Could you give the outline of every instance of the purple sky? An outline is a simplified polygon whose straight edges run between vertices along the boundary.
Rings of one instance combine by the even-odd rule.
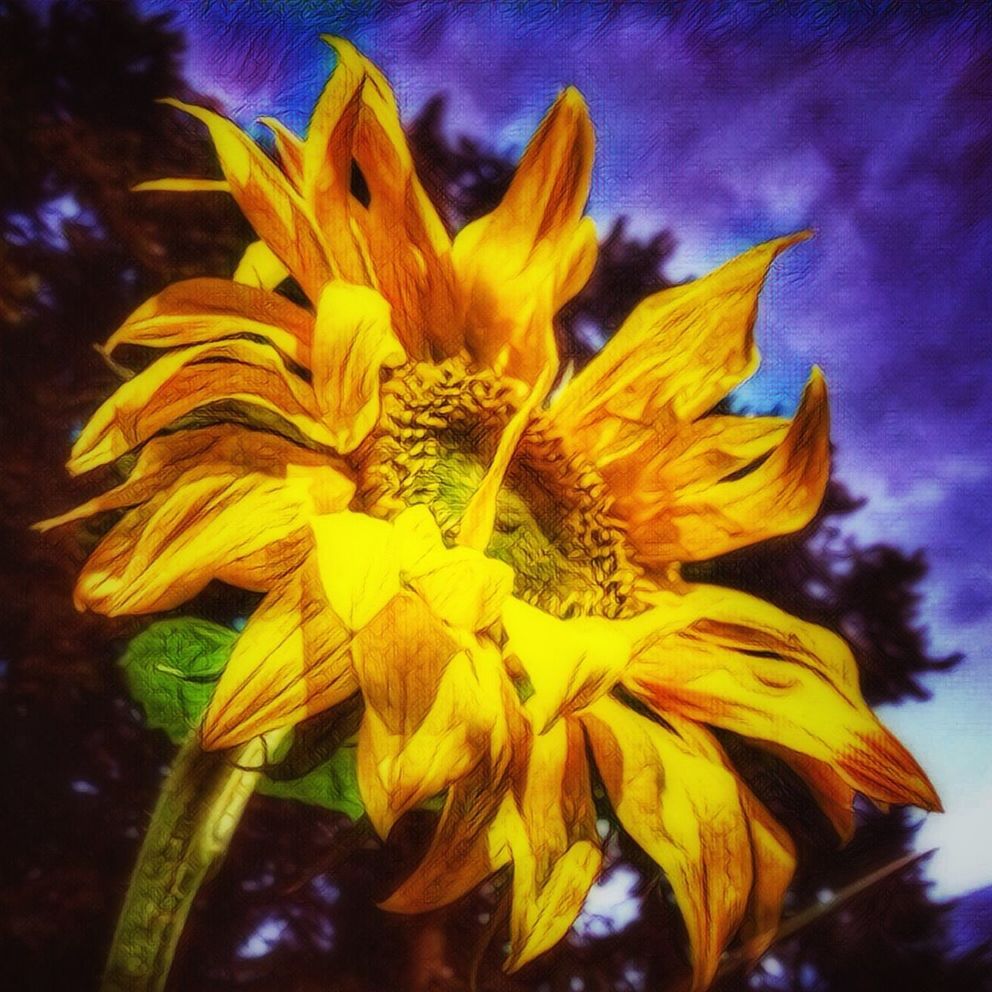
[[[818,236],[784,258],[766,289],[758,332],[766,365],[741,394],[756,407],[794,403],[812,363],[821,364],[831,387],[840,476],[870,503],[851,524],[861,538],[926,549],[932,568],[925,614],[939,651],[964,650],[970,657],[955,673],[934,679],[935,702],[890,709],[885,716],[931,771],[949,812],[926,822],[920,844],[941,847],[932,868],[942,894],[992,883],[992,785],[985,771],[992,761],[992,580],[990,388],[992,384],[992,58],[992,7],[958,4],[953,15],[914,22],[906,15],[829,17],[811,3],[801,16],[766,16],[732,4],[669,17],[643,5],[449,4],[329,5],[310,3],[178,3],[174,0],[143,0],[147,11],[173,11],[189,39],[187,69],[193,86],[220,99],[242,124],[272,113],[301,128],[333,59],[316,35],[335,32],[349,37],[386,70],[409,117],[439,90],[449,94],[449,129],[483,138],[500,151],[517,152],[560,87],[574,83],[589,100],[599,139],[590,212],[602,226],[624,213],[637,233],[671,227],[681,244],[670,272],[678,277],[702,273],[757,240],[811,226]]]

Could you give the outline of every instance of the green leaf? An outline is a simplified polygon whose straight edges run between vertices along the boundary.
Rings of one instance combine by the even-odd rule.
[[[258,786],[258,791],[265,795],[294,800],[344,813],[354,821],[365,813],[358,789],[356,766],[356,749],[354,743],[345,743],[338,748],[331,757],[303,776],[295,779],[277,781],[267,777],[262,778]]]
[[[235,631],[212,622],[190,617],[179,617],[155,622],[129,643],[120,661],[132,696],[144,709],[148,725],[165,731],[175,743],[180,743],[198,722],[213,693],[214,686],[229,658],[238,635]]]

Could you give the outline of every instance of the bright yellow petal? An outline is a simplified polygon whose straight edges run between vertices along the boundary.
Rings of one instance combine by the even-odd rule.
[[[217,278],[195,278],[174,283],[139,307],[107,341],[102,350],[110,356],[121,345],[137,345],[156,348],[171,348],[211,342],[234,336],[253,335],[267,340],[302,367],[309,366],[314,321],[313,316],[284,297],[252,286]]]
[[[795,417],[781,442],[762,463],[750,471],[720,481],[707,474],[694,482],[686,472],[694,469],[675,459],[661,463],[648,463],[629,491],[618,490],[617,512],[626,522],[628,534],[642,561],[659,567],[672,562],[705,560],[767,539],[799,531],[813,519],[822,501],[830,473],[829,416],[825,384],[819,371],[814,369]]]
[[[508,640],[504,653],[517,656],[535,691],[525,705],[539,734],[558,717],[588,705],[615,685],[628,661],[632,645],[624,624],[594,617],[583,617],[561,620],[518,599],[507,599],[502,616]]]
[[[673,731],[638,714],[611,697],[602,697],[579,714],[589,736],[595,762],[619,820],[635,842],[664,870],[686,924],[693,963],[693,990],[707,989],[715,974],[721,954],[745,914],[752,882],[750,837],[742,810],[737,778],[721,763],[712,760]]]
[[[330,459],[324,454],[303,449],[280,437],[258,431],[249,431],[238,425],[219,424],[211,426],[155,436],[142,447],[126,481],[62,515],[34,526],[44,532],[106,511],[137,506],[171,485],[183,475],[198,468],[200,474],[221,471],[233,473],[256,470],[277,476],[291,477],[301,471],[320,469],[322,483],[313,496],[317,513],[332,513],[346,508],[356,490],[345,465]]]
[[[759,294],[772,261],[788,247],[808,237],[805,233],[764,243],[748,251],[702,279],[657,293],[641,302],[609,342],[567,388],[554,408],[556,424],[595,460],[608,456],[615,446],[626,447],[635,439],[655,431],[655,422],[668,411],[677,419],[691,421],[702,415],[755,370],[759,361],[752,337]]]
[[[493,366],[504,352],[507,372],[531,382],[544,366],[557,363],[550,334],[553,315],[581,285],[595,261],[590,222],[581,220],[588,193],[595,137],[585,104],[579,92],[569,88],[562,94],[545,117],[523,155],[506,195],[494,211],[464,228],[456,237],[453,249],[454,267],[467,304],[466,339],[470,351],[480,362]]]
[[[113,461],[160,431],[201,407],[226,401],[236,401],[256,406],[277,416],[304,438],[318,445],[331,445],[333,438],[318,418],[319,414],[310,386],[287,369],[282,359],[269,347],[242,339],[193,346],[164,354],[136,376],[121,385],[93,415],[73,447],[68,467],[71,474],[79,474]]]
[[[302,467],[279,476],[222,465],[193,468],[140,506],[127,513],[102,540],[84,565],[76,590],[76,605],[109,615],[150,613],[170,609],[191,598],[214,578],[246,589],[262,591],[298,564],[309,543],[308,521],[329,491],[348,492],[339,473],[331,467]]]
[[[602,861],[583,735],[580,726],[572,721],[559,721],[551,730],[532,739],[525,780],[515,791],[515,807],[506,807],[498,825],[512,856],[513,867],[512,899],[510,921],[510,954],[505,966],[509,972],[518,969],[560,941],[572,926],[600,869]]]
[[[208,127],[223,171],[235,199],[254,229],[296,278],[311,301],[316,301],[323,284],[333,275],[328,255],[312,214],[303,199],[274,163],[232,122],[209,110],[170,99],[163,102],[193,116]]]
[[[212,750],[232,747],[271,730],[289,726],[328,709],[352,695],[358,688],[350,664],[347,648],[350,635],[327,608],[316,581],[305,566],[292,573],[266,596],[243,629],[204,716],[199,737],[204,748]]]
[[[633,621],[647,631],[654,622],[660,626],[636,647],[626,680],[628,687],[661,713],[676,713],[762,741],[766,741],[832,765],[851,787],[881,801],[913,804],[928,809],[939,809],[939,800],[920,766],[881,724],[861,697],[856,664],[845,642],[827,630],[799,620],[761,600],[721,587],[693,586],[684,593],[657,593],[653,598],[660,606]]]
[[[334,281],[325,286],[319,298],[312,352],[313,388],[325,422],[333,437],[333,447],[343,453],[351,451],[360,444],[379,418],[381,371],[397,367],[405,361],[406,355],[392,329],[389,304],[377,293],[365,287]]]
[[[233,281],[251,286],[269,290],[274,289],[289,276],[289,271],[284,264],[264,241],[259,240],[250,244],[243,254],[232,277]]]

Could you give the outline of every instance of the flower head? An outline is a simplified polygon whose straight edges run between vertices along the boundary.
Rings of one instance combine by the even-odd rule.
[[[199,730],[203,748],[223,749],[298,722],[360,693],[365,708],[358,736],[358,781],[371,822],[385,836],[401,814],[437,794],[446,795],[434,843],[417,870],[386,903],[396,911],[417,911],[452,901],[499,868],[512,865],[511,966],[520,966],[563,937],[602,865],[591,781],[599,776],[618,822],[666,873],[687,925],[697,989],[712,981],[721,951],[738,934],[748,954],[760,954],[773,936],[796,857],[788,835],[748,788],[719,744],[713,728],[737,733],[778,754],[807,779],[841,833],[850,831],[853,794],[936,809],[938,800],[920,767],[865,706],[853,657],[841,639],[740,592],[686,581],[679,568],[806,526],[819,507],[828,477],[829,431],[825,381],[814,369],[793,419],[720,415],[711,411],[757,364],[753,333],[758,296],[772,261],[805,233],[758,245],[704,278],[645,298],[598,355],[571,382],[559,375],[553,317],[587,280],[596,258],[595,228],[583,215],[592,163],[594,133],[581,95],[565,90],[542,120],[499,207],[451,237],[417,178],[390,88],[379,70],[344,41],[331,40],[339,58],[303,140],[272,121],[277,164],[231,122],[208,110],[174,103],[208,126],[226,179],[155,181],[154,189],[229,190],[258,234],[232,277],[175,283],[132,314],[106,344],[108,355],[138,347],[153,355],[95,412],[72,451],[70,471],[127,465],[126,481],[46,526],[112,510],[124,511],[86,562],[76,591],[78,605],[108,614],[154,613],[183,603],[215,579],[265,594],[236,645]],[[274,291],[289,277],[299,284],[306,306]]]

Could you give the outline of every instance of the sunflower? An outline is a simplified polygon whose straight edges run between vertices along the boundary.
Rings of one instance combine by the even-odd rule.
[[[758,296],[773,260],[805,233],[760,244],[705,277],[643,299],[601,351],[574,378],[559,368],[553,319],[588,279],[596,259],[597,237],[585,210],[595,139],[584,101],[574,89],[564,91],[541,121],[499,206],[451,238],[417,177],[391,90],[381,72],[344,40],[328,39],[338,58],[303,139],[271,120],[277,162],[227,119],[209,110],[168,101],[208,126],[225,179],[157,180],[147,189],[229,191],[258,235],[231,279],[197,278],[173,284],[132,314],[104,347],[115,364],[146,356],[83,429],[68,463],[73,474],[117,464],[125,481],[45,527],[116,510],[119,516],[88,558],[76,589],[78,606],[106,614],[148,614],[177,607],[215,579],[264,595],[239,638],[197,732],[203,750],[225,750],[297,724],[359,695],[364,707],[357,739],[358,784],[370,821],[384,838],[402,814],[434,796],[445,796],[433,846],[385,906],[403,913],[450,903],[498,869],[512,866],[509,968],[519,967],[557,942],[573,922],[603,862],[594,789],[601,785],[616,821],[664,871],[686,924],[696,990],[712,982],[722,950],[735,938],[755,957],[773,938],[796,858],[789,835],[744,783],[713,732],[727,730],[773,752],[803,776],[840,833],[850,835],[854,795],[937,810],[938,800],[923,771],[863,702],[853,655],[841,639],[743,593],[688,581],[681,568],[806,526],[820,505],[828,477],[829,423],[824,378],[814,369],[794,418],[730,416],[713,410],[758,365],[753,333]]]

